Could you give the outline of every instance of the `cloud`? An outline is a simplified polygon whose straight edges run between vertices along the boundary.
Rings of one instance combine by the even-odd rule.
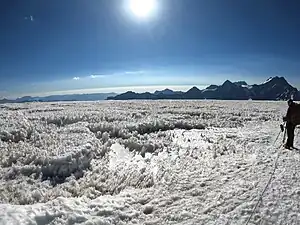
[[[130,71],[120,72],[108,74],[94,74],[87,76],[77,77],[73,77],[73,80],[77,80],[84,79],[82,80],[88,79],[92,79],[103,78],[117,76],[134,75],[144,74],[146,72],[142,70],[138,70],[140,71]]]
[[[88,77],[92,79],[98,78],[102,78],[112,76],[116,76],[129,75],[133,75],[142,74],[146,72],[142,70],[138,70],[140,71],[128,71],[116,73],[107,74],[103,74],[95,75],[97,74],[91,75]]]
[[[138,71],[127,71],[123,73],[125,74],[141,74],[146,72],[142,70]]]
[[[25,20],[30,20],[32,23],[34,20],[34,19],[32,15],[24,17]]]
[[[107,75],[90,75],[89,78],[93,79],[98,78],[102,78],[106,76]]]

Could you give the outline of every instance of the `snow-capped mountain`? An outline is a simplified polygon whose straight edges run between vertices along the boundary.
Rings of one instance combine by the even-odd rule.
[[[251,98],[253,99],[260,100],[285,100],[291,98],[292,95],[297,96],[298,90],[289,84],[284,77],[278,77],[276,76],[259,85],[253,85],[252,89],[251,90],[252,94]]]
[[[247,82],[243,81],[238,81],[233,83],[239,86],[243,86],[241,87],[246,86],[248,85]]]
[[[275,77],[269,77],[266,81],[261,84],[264,84],[269,82]]]
[[[250,85],[243,81],[233,82],[226,80],[221,86],[215,85],[211,85],[205,89],[201,90],[196,87],[192,87],[191,89],[184,93],[176,93],[171,90],[167,89],[161,91],[157,91],[153,94],[148,93],[148,94],[144,96],[138,93],[130,92],[130,97],[128,97],[128,92],[126,95],[122,94],[115,97],[108,98],[110,99],[120,100],[133,99],[204,99],[245,100],[251,99],[256,100],[286,100],[294,96],[295,101],[296,100],[300,99],[300,95],[297,89],[292,86],[286,81],[284,77],[279,77],[271,77],[261,84]]]
[[[218,99],[248,99],[248,91],[247,89],[235,84],[228,80],[227,79],[218,89]]]

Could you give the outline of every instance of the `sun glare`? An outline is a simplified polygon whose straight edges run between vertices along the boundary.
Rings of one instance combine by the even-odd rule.
[[[129,8],[132,14],[133,14],[137,17],[142,18],[148,18],[152,16],[156,10],[157,6],[157,0],[129,0]]]

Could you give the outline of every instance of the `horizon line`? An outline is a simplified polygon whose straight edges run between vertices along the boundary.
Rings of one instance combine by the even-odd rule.
[[[138,93],[142,93],[147,92],[154,93],[155,91],[159,91],[167,89],[170,89],[174,91],[186,91],[195,86],[198,87],[205,88],[209,86],[210,85],[204,84],[200,84],[202,85],[160,85],[138,86],[134,86],[114,87],[96,88],[78,89],[66,90],[56,91],[52,91],[40,93],[29,93],[15,94],[7,96],[1,96],[0,100],[1,99],[7,99],[12,100],[23,97],[27,96],[34,97],[44,97],[56,95],[69,95],[82,94],[80,95],[89,94],[110,94],[108,93],[120,94],[125,92],[132,91]]]
[[[44,97],[56,95],[60,95],[89,94],[100,94],[98,93],[107,94],[112,93],[116,94],[120,94],[125,92],[132,91],[137,93],[141,93],[148,92],[153,93],[156,91],[160,91],[166,89],[170,89],[174,91],[188,91],[191,87],[196,87],[200,89],[204,89],[213,84],[184,84],[182,85],[163,84],[159,85],[142,85],[138,86],[134,85],[130,86],[123,86],[107,87],[93,88],[75,89],[65,90],[47,91],[43,92],[21,93],[14,93],[9,94],[4,91],[0,92],[0,99],[7,99],[12,100],[23,97],[27,96],[34,97]],[[294,85],[290,84],[294,87],[300,90],[300,85]],[[228,80],[233,83],[238,82],[244,80],[232,81]],[[271,78],[280,77],[286,78],[283,76],[274,76]],[[248,85],[254,85],[253,83]],[[214,84],[217,85],[222,85],[220,84]]]

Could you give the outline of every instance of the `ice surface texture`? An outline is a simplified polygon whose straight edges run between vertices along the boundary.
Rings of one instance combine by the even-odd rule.
[[[126,101],[122,102],[102,101],[104,102],[0,104],[0,207],[0,224],[186,224],[243,224],[247,219],[272,171],[273,159],[282,139],[281,137],[274,148],[272,145],[279,131],[279,125],[286,110],[286,102],[224,101]],[[300,219],[300,154],[296,151],[282,150],[274,177],[250,224],[296,224]],[[294,144],[299,146],[299,134]]]

